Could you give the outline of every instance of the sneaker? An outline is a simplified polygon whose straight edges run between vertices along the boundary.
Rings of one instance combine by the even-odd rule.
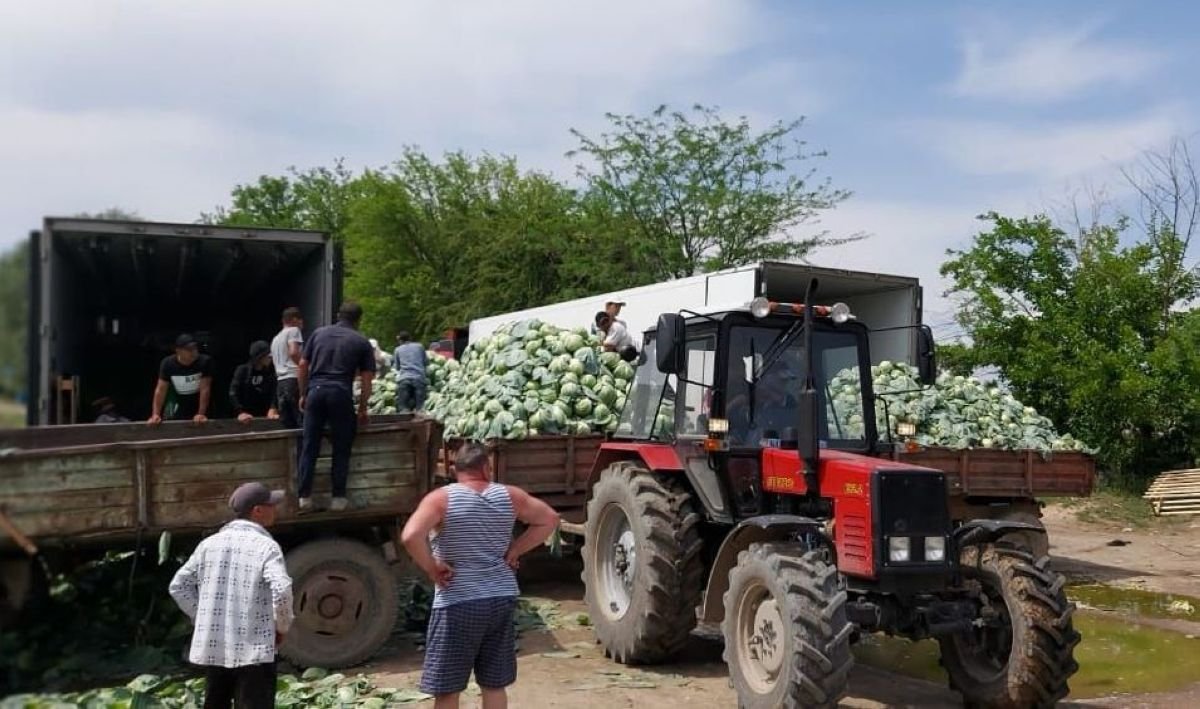
[[[298,499],[298,514],[304,514],[314,511],[312,499],[306,497]]]
[[[345,511],[349,505],[348,499],[344,497],[334,497],[331,501],[330,510],[336,512]]]

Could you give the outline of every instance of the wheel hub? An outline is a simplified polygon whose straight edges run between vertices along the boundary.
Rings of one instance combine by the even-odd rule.
[[[362,619],[367,592],[362,580],[353,575],[327,570],[301,578],[297,589],[295,606],[296,620],[318,635],[335,636],[353,632]]]
[[[625,512],[620,505],[610,505],[603,511],[598,529],[597,550],[597,563],[600,573],[600,592],[601,610],[615,620],[623,617],[631,602],[637,568],[636,538]]]
[[[768,587],[760,583],[745,588],[738,600],[734,641],[738,658],[737,664],[749,689],[759,695],[768,695],[772,693],[780,681],[788,661],[787,636],[789,632],[778,602]]]
[[[749,640],[751,656],[756,659],[768,675],[776,676],[783,663],[782,635],[783,625],[782,618],[775,600],[771,598],[762,602],[756,611],[751,636]]]

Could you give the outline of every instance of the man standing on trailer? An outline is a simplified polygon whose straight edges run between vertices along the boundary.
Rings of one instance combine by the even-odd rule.
[[[358,423],[365,425],[368,421],[367,403],[370,397],[376,368],[374,350],[367,338],[357,331],[364,310],[355,302],[347,301],[340,307],[336,324],[318,328],[305,344],[298,370],[298,380],[301,393],[300,408],[304,412],[303,441],[298,468],[299,511],[303,513],[314,509],[311,497],[316,461],[326,423],[330,427],[332,450],[332,492],[331,511],[343,511],[348,507],[347,488],[350,455]],[[353,384],[356,375],[362,381],[356,422]]]
[[[411,334],[402,330],[396,337],[397,346],[393,355],[393,366],[397,373],[396,407],[399,413],[409,413],[421,410],[425,401],[427,390],[426,367],[426,351],[419,343],[412,341]]]
[[[158,379],[153,398],[152,415],[147,422],[155,426],[165,420],[206,422],[211,393],[213,365],[210,357],[200,353],[198,344],[191,334],[180,334],[175,343],[175,353],[163,359],[160,365]]]
[[[460,447],[454,459],[456,483],[434,490],[424,498],[400,535],[412,559],[435,583],[436,589],[428,627],[421,690],[435,696],[434,709],[455,709],[472,673],[481,690],[483,709],[498,709],[507,706],[506,688],[515,682],[517,670],[513,618],[519,593],[515,572],[523,555],[542,544],[558,526],[558,515],[549,505],[516,487],[495,483],[487,449],[479,443],[469,442]],[[521,536],[513,540],[512,532],[516,519],[528,526]],[[431,547],[430,534],[436,531]]]
[[[282,426],[289,429],[299,428],[301,424],[301,415],[299,403],[301,393],[298,380],[298,370],[302,354],[303,339],[302,330],[304,322],[301,311],[295,307],[287,307],[282,314],[282,329],[273,339],[271,345],[271,354],[277,380],[276,393],[276,406]]]
[[[251,482],[238,486],[228,502],[236,518],[215,534],[203,540],[170,582],[169,593],[194,625],[188,661],[206,669],[205,707],[268,709],[275,705],[276,675],[275,654],[293,620],[292,584],[280,546],[266,529],[276,522],[276,506],[284,500],[284,490],[271,491],[261,483]]]

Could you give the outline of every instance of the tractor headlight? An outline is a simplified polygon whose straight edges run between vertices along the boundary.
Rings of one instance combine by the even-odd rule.
[[[889,560],[892,562],[906,562],[910,560],[910,539],[907,537],[888,537],[888,546]]]
[[[925,560],[931,562],[941,562],[945,561],[946,543],[945,537],[939,536],[932,536],[924,538],[924,550]]]
[[[830,307],[830,317],[835,324],[843,324],[854,317],[852,314],[848,305],[839,301]]]

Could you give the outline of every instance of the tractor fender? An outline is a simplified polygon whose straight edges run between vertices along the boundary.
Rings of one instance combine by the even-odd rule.
[[[965,522],[952,532],[952,536],[958,550],[968,546],[993,542],[1011,533],[1032,533],[1045,535],[1046,531],[1042,526],[1023,522],[1001,519],[975,519]]]
[[[725,536],[710,568],[709,578],[700,613],[700,621],[706,623],[720,623],[724,617],[724,596],[729,587],[729,573],[737,564],[740,553],[755,543],[793,539],[799,532],[815,532],[824,538],[826,534],[822,523],[809,517],[781,514],[770,514],[748,518],[740,522]]]

